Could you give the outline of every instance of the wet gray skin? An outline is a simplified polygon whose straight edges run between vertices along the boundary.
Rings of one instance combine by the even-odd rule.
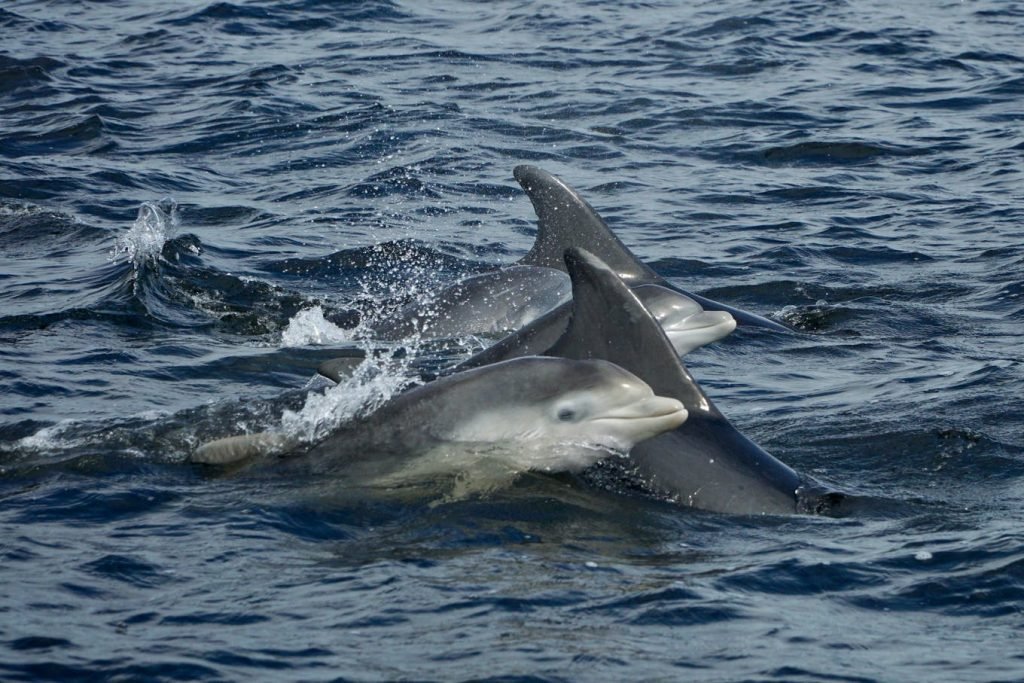
[[[707,311],[725,311],[731,314],[740,326],[757,326],[777,331],[792,332],[789,328],[767,318],[732,307],[683,290],[670,283],[637,258],[611,230],[602,218],[578,192],[556,176],[534,166],[522,165],[514,168],[514,176],[531,199],[538,218],[538,230],[535,242],[529,253],[519,261],[519,265],[539,266],[566,270],[563,257],[566,250],[574,247],[587,250],[598,258],[631,287],[646,284],[659,285],[676,291],[696,301]]]
[[[499,336],[518,329],[567,300],[571,294],[571,284],[566,272],[545,267],[531,266],[513,266],[508,268],[467,278],[444,289],[425,301],[412,303],[388,317],[372,322],[370,326],[377,338],[385,340],[400,340],[415,335],[425,338],[456,338],[469,335]]]
[[[426,301],[414,303],[383,319],[370,323],[375,335],[382,340],[400,340],[415,334],[425,338],[456,338],[469,335],[496,336],[518,329],[565,301],[570,296],[570,285],[562,256],[567,248],[574,247],[588,250],[608,265],[631,287],[657,286],[676,293],[705,311],[708,321],[723,322],[722,313],[727,313],[740,325],[761,327],[779,331],[791,331],[787,327],[766,318],[685,291],[671,284],[638,259],[616,236],[597,212],[571,187],[555,176],[538,168],[524,165],[514,168],[514,176],[530,198],[538,218],[537,234],[532,248],[516,265],[464,279],[444,289]],[[648,297],[641,296],[656,318],[665,323]],[[682,356],[689,350],[685,345],[679,348]]]

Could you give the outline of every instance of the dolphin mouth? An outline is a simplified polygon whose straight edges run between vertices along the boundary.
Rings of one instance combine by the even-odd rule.
[[[701,311],[676,320],[667,319],[661,323],[665,327],[677,331],[684,331],[704,329],[720,326],[730,326],[734,329],[736,325],[736,321],[732,315],[724,311]]]
[[[676,399],[658,396],[653,396],[612,410],[600,416],[597,420],[628,420],[669,417],[679,415],[681,424],[689,414],[683,404]]]

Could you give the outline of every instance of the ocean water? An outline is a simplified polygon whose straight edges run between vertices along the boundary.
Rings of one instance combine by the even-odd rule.
[[[255,1],[167,3],[6,0],[0,10],[0,674],[3,680],[389,680],[1012,681],[1024,679],[1024,371],[1024,46],[1024,4],[1017,2],[536,2]],[[869,501],[846,517],[748,517],[704,512],[563,477],[527,475],[505,490],[440,504],[365,496],[281,480],[211,475],[184,462],[196,444],[219,435],[283,424],[313,433],[398,391],[408,360],[368,370],[358,386],[332,393],[313,371],[341,345],[359,344],[358,320],[431,293],[444,283],[517,260],[532,244],[535,216],[510,171],[521,162],[540,166],[577,187],[635,252],[678,286],[787,322],[797,334],[743,330],[686,358],[690,368],[737,427],[787,464]],[[443,362],[446,351],[415,342],[409,354]]]

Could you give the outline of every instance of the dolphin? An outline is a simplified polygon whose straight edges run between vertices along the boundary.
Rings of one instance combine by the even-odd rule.
[[[778,331],[791,332],[790,328],[762,316],[741,310],[686,291],[674,286],[637,258],[611,230],[594,208],[574,189],[557,177],[534,166],[522,165],[515,167],[513,174],[531,200],[538,218],[538,230],[532,249],[516,263],[521,266],[545,267],[562,270],[566,269],[563,259],[566,249],[575,247],[587,250],[604,262],[630,287],[647,284],[659,285],[676,291],[692,299],[709,311],[727,311],[741,325],[759,326]]]
[[[453,338],[469,336],[498,336],[520,328],[568,299],[571,289],[563,260],[564,251],[572,246],[586,249],[606,263],[632,288],[657,286],[684,298],[691,305],[707,312],[725,312],[741,324],[785,331],[790,329],[770,319],[725,305],[675,287],[636,257],[610,229],[604,220],[578,192],[554,175],[533,166],[521,165],[514,168],[514,176],[531,200],[538,218],[537,235],[530,251],[514,265],[463,279],[421,302],[415,302],[368,325],[374,337],[383,340],[399,340],[414,335],[426,338]],[[660,322],[661,314],[647,297],[641,296],[643,301]],[[656,295],[664,302],[668,295],[663,291]]]
[[[648,385],[631,373],[605,360],[527,356],[456,373],[399,394],[368,416],[345,424],[304,452],[297,437],[271,432],[230,437],[203,444],[190,456],[191,462],[224,465],[259,456],[274,456],[294,451],[301,470],[318,474],[344,472],[377,485],[398,486],[409,480],[463,472],[481,461],[507,478],[528,470],[551,472],[577,472],[608,456],[610,451],[625,453],[637,443],[685,423],[687,412],[678,399],[656,396]]]
[[[739,432],[712,402],[690,374],[660,326],[641,301],[612,268],[582,249],[568,248],[563,258],[574,288],[569,317],[558,308],[456,367],[460,370],[514,358],[523,353],[582,359],[606,359],[635,374],[652,387],[656,394],[676,398],[686,407],[689,417],[681,426],[634,446],[627,461],[633,475],[651,491],[687,506],[720,512],[743,514],[779,514],[828,511],[840,494],[827,492],[805,479]]]
[[[730,313],[723,311],[706,311],[694,300],[673,290],[657,285],[641,285],[631,290],[633,297],[638,298],[646,316],[651,316],[660,326],[677,356],[684,356],[695,349],[726,336],[736,328],[736,322]],[[565,334],[577,304],[575,303],[576,287],[574,282],[573,299],[557,307],[456,366],[460,369],[479,366],[523,355],[543,355]],[[337,382],[339,373],[334,364],[341,361],[333,359],[321,364],[317,372]],[[634,334],[631,323],[621,327],[607,329],[607,335],[624,337]]]
[[[694,300],[673,290],[657,285],[640,285],[633,290],[664,331],[677,354],[683,356],[700,347],[727,336],[736,328],[736,320],[726,311],[706,311]],[[568,300],[543,314],[544,323],[532,325],[539,317],[529,316],[516,331],[502,339],[489,355],[480,356],[475,365],[483,365],[482,359],[490,357],[498,360],[509,357],[504,347],[509,346],[518,349],[514,355],[529,355],[542,353],[553,344],[564,331],[571,316],[572,304]],[[485,334],[482,328],[489,318],[480,312],[479,304],[473,304],[470,312],[457,314],[461,321],[474,320],[482,324],[472,333],[465,328],[453,327],[459,323],[433,316],[419,317],[398,316],[387,330],[396,332],[397,338],[434,333],[442,329],[447,330],[449,336],[460,336],[464,334]],[[322,362],[316,369],[319,374],[339,384],[350,376],[366,356],[367,350],[360,348],[338,349],[338,356]],[[550,269],[537,269],[560,274],[570,283],[569,275]],[[456,311],[460,308],[449,299],[446,307]],[[506,271],[495,271],[496,278]],[[620,330],[617,334],[628,334],[628,330]],[[499,328],[493,326],[488,329],[493,332]],[[374,350],[378,355],[384,350]],[[525,281],[516,284],[525,285]]]

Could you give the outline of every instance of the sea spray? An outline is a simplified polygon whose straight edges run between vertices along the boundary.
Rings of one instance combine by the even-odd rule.
[[[131,279],[134,286],[147,263],[154,262],[159,258],[163,247],[178,225],[177,212],[177,203],[172,199],[167,198],[156,203],[144,202],[140,207],[136,220],[128,231],[117,238],[110,254],[110,260],[114,262],[125,260],[131,265],[132,270]]]
[[[372,413],[395,395],[406,389],[415,380],[410,368],[414,353],[376,353],[368,347],[366,358],[356,367],[350,377],[323,392],[311,392],[302,407],[295,411],[285,410],[281,419],[281,432],[305,442],[312,442],[322,439],[343,423]]]
[[[344,422],[369,414],[417,380],[417,374],[411,367],[423,342],[417,334],[398,343],[382,346],[375,338],[363,319],[356,328],[347,331],[324,319],[322,307],[316,306],[299,312],[290,321],[282,336],[282,346],[346,343],[362,350],[366,357],[345,380],[323,392],[311,391],[302,407],[295,411],[285,409],[281,419],[281,433],[301,441],[313,442],[323,438]]]
[[[327,320],[324,316],[323,309],[319,304],[310,308],[303,309],[290,319],[286,328],[282,334],[281,347],[298,347],[310,345],[339,344],[352,342],[357,336],[354,330],[344,329]]]
[[[435,258],[424,258],[423,252],[406,243],[376,244],[368,259],[371,275],[358,281],[365,310],[356,328],[343,329],[326,319],[321,305],[314,305],[299,312],[290,320],[281,337],[281,347],[339,344],[354,346],[365,352],[365,358],[346,379],[322,392],[311,391],[301,409],[284,411],[281,420],[281,433],[305,442],[314,442],[323,438],[343,423],[370,414],[394,396],[419,381],[419,373],[412,368],[413,360],[423,355],[425,338],[420,327],[397,342],[382,343],[376,336],[374,323],[393,309],[395,301],[415,300],[429,308],[438,292],[437,272],[443,265]],[[401,283],[400,292],[396,294],[396,281]]]

